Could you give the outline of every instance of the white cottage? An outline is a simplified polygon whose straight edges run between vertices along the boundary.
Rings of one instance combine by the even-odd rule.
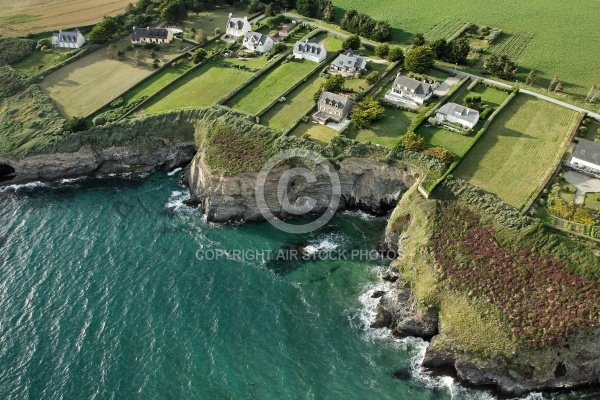
[[[59,31],[58,33],[54,33],[52,39],[52,47],[69,48],[79,48],[86,43],[86,39],[76,27],[73,31]]]
[[[573,168],[588,173],[599,176],[600,174],[600,143],[593,142],[585,139],[580,139],[578,144],[568,164]]]
[[[293,54],[296,59],[304,59],[318,63],[322,62],[327,58],[327,53],[324,45],[319,43],[309,42],[308,40],[304,42],[302,41],[297,42],[294,47]]]
[[[274,44],[273,40],[268,36],[258,32],[249,32],[244,35],[243,45],[246,49],[252,52],[256,52],[263,53],[271,50]]]
[[[436,119],[440,122],[447,121],[451,123],[458,123],[470,129],[472,129],[477,123],[479,119],[479,111],[471,109],[455,103],[446,103],[436,111]]]
[[[396,78],[390,90],[386,93],[385,98],[390,101],[397,103],[402,103],[417,106],[421,105],[433,96],[433,89],[430,84],[404,76],[399,73]]]
[[[226,34],[235,38],[239,37],[244,36],[252,30],[251,25],[246,16],[242,18],[235,18],[231,12],[229,16],[226,27]]]

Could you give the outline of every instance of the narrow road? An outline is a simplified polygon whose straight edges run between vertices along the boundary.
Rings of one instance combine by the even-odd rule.
[[[600,119],[600,113],[595,113],[586,109],[579,107],[563,101],[559,100],[553,98],[539,93],[524,89],[520,88],[520,92],[537,98],[542,99],[578,112],[585,112],[591,117],[596,119]],[[486,83],[494,85],[505,88],[511,88],[511,86],[507,84],[458,70],[456,70],[456,75],[460,77],[468,76],[474,79],[480,78]],[[454,69],[447,67],[438,65],[438,68],[445,70],[447,72],[454,73]]]

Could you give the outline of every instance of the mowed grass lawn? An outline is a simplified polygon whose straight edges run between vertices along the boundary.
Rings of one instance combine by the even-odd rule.
[[[237,69],[213,65],[209,63],[178,81],[165,92],[144,106],[144,113],[149,114],[158,113],[175,109],[194,107],[205,107],[213,105],[216,101],[247,80],[252,75],[250,72]]]
[[[331,140],[338,134],[338,132],[324,125],[312,123],[302,123],[293,131],[293,135],[300,137],[306,134],[311,140],[316,142],[324,146],[328,145]]]
[[[209,39],[215,37],[215,29],[219,28],[223,34],[229,17],[229,13],[233,13],[237,17],[243,17],[240,12],[236,11],[233,7],[224,7],[222,8],[218,8],[212,11],[201,12],[197,14],[193,13],[189,13],[187,18],[183,25],[184,28],[193,28],[197,30],[203,30]]]
[[[427,33],[435,26],[449,20],[456,20],[499,28],[503,31],[514,35],[520,32],[531,33],[533,37],[516,61],[519,66],[524,68],[524,72],[519,76],[519,81],[523,82],[527,74],[526,70],[535,69],[543,80],[539,84],[547,87],[552,76],[557,76],[566,82],[565,91],[585,95],[592,85],[598,83],[598,75],[589,72],[597,71],[600,64],[600,51],[592,50],[588,45],[600,43],[600,29],[592,28],[598,25],[596,12],[590,11],[598,8],[598,2],[586,0],[560,1],[532,1],[526,2],[518,0],[490,1],[475,3],[470,0],[453,0],[450,7],[446,0],[433,0],[425,2],[418,0],[367,1],[361,0],[333,0],[336,11],[336,22],[341,19],[345,11],[353,9],[367,14],[376,19],[389,21],[392,27],[393,40],[409,44],[411,36],[418,32]],[[578,22],[562,24],[558,30],[556,24],[547,23],[554,20],[558,14],[562,20]],[[398,12],[398,10],[410,10],[410,13]]]
[[[489,104],[495,108],[502,104],[509,95],[508,93],[482,84],[478,84],[473,90],[469,91],[465,89],[460,92],[456,98],[452,99],[453,102],[465,105],[465,101],[466,97],[471,96],[481,96],[482,101]]]
[[[455,175],[467,180],[489,192],[493,193],[514,207],[521,208],[559,162],[568,144],[567,135],[577,119],[577,113],[549,102],[523,95],[519,95],[499,114],[488,130],[471,150],[456,170]]]
[[[305,60],[295,60],[281,64],[261,77],[243,90],[228,103],[232,108],[247,112],[248,113],[255,114],[271,102],[284,94],[287,90],[317,67],[316,63]]]
[[[439,146],[449,150],[456,155],[462,155],[474,138],[475,132],[468,135],[464,135],[435,127],[431,126],[427,127],[423,124],[418,128],[416,133],[422,136],[429,145],[433,147]]]
[[[275,130],[282,130],[289,127],[315,104],[313,97],[325,79],[315,75],[288,95],[285,102],[276,104],[267,112],[261,116],[261,123]]]
[[[33,76],[45,69],[61,63],[67,58],[67,54],[72,49],[64,49],[54,48],[47,51],[42,51],[36,50],[29,56],[17,63],[12,65],[13,68],[28,76]]]
[[[376,123],[369,129],[359,130],[352,126],[345,131],[344,135],[352,139],[362,142],[368,141],[372,143],[392,148],[397,144],[402,136],[406,133],[409,126],[417,114],[402,110],[390,108],[386,108],[384,118]]]
[[[140,66],[131,58],[134,52],[128,52],[125,61],[120,61],[109,58],[105,49],[101,49],[52,73],[45,78],[40,85],[44,93],[48,94],[54,101],[62,114],[68,117],[88,115],[97,109],[126,91],[143,79],[157,71],[150,64],[149,51],[143,51],[146,58],[145,62]],[[168,62],[178,54],[174,52],[169,53],[160,51],[157,57],[163,62]]]

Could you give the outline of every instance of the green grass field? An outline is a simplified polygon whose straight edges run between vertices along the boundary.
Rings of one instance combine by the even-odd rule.
[[[426,127],[422,125],[417,129],[417,133],[422,136],[430,146],[437,146],[445,148],[456,155],[462,155],[468,146],[470,145],[474,138],[475,134],[473,132],[469,135],[463,135],[453,132],[435,127]]]
[[[456,97],[451,101],[461,104],[465,104],[465,98],[469,96],[481,96],[482,101],[489,104],[495,108],[502,104],[509,94],[508,93],[494,88],[479,84],[471,91],[466,90],[466,88],[458,93]]]
[[[600,6],[597,0],[574,0],[569,2],[547,1],[522,2],[517,0],[473,2],[469,0],[455,0],[450,3],[442,0],[435,0],[424,3],[417,0],[392,0],[384,2],[367,2],[360,0],[333,0],[337,10],[336,20],[339,21],[345,10],[354,9],[368,14],[376,19],[389,21],[393,28],[393,40],[406,43],[415,32],[427,33],[446,21],[462,21],[499,28],[523,43],[527,34],[534,35],[519,55],[518,63],[522,68],[537,70],[544,79],[539,83],[541,86],[555,75],[566,83],[565,91],[584,95],[593,84],[597,84],[600,78],[598,66],[600,62],[600,52],[593,50],[588,46],[592,43],[600,43],[600,30],[592,28],[597,25],[597,13],[591,12],[592,8]],[[556,20],[556,16],[560,16],[560,21],[576,21],[576,23],[561,23],[558,30],[556,24],[547,22]],[[506,51],[511,52],[519,50],[514,46]],[[410,12],[399,12],[399,10],[410,10]],[[519,80],[523,81],[526,72]],[[447,30],[452,30],[458,23]]]
[[[229,13],[233,13],[237,17],[242,16],[240,12],[231,7],[226,7],[220,8],[211,11],[202,12],[197,14],[189,13],[188,19],[183,23],[183,27],[187,29],[193,28],[197,30],[203,30],[209,39],[210,38],[214,37],[215,28],[219,28],[223,34],[225,32],[225,28],[229,17]]]
[[[66,59],[66,55],[69,51],[68,50],[58,49],[57,50],[51,49],[52,50],[42,51],[36,50],[28,57],[12,66],[17,70],[28,76],[32,76],[37,74],[43,70],[49,68],[62,62]]]
[[[467,180],[489,192],[493,193],[509,204],[517,208],[521,208],[558,163],[566,148],[568,134],[577,118],[577,113],[554,104],[520,94],[497,117],[494,122],[457,168],[455,175]]]
[[[190,107],[203,107],[210,106],[222,97],[241,84],[251,76],[250,72],[207,64],[188,76],[178,81],[163,94],[159,95],[156,99],[145,105],[144,110],[146,114],[158,113],[174,109]]]
[[[289,127],[311,107],[315,104],[313,98],[315,92],[319,89],[320,85],[324,82],[324,78],[320,78],[318,75],[314,75],[313,77],[290,93],[287,97],[285,102],[276,104],[267,112],[261,117],[261,123],[275,130],[281,130]]]
[[[366,81],[364,77],[360,78],[348,78],[345,83],[343,87],[351,89],[358,93],[366,90],[370,85]],[[373,71],[379,72],[380,77],[386,70],[389,65],[388,63],[384,64],[370,62],[372,63],[368,63],[368,70],[367,74]]]
[[[295,60],[290,62],[282,64],[261,77],[236,95],[229,103],[232,108],[255,114],[272,101],[276,99],[297,82],[307,75],[318,64],[305,60]]]
[[[326,146],[338,133],[338,132],[324,125],[317,124],[311,123],[302,123],[293,131],[293,135],[300,137],[306,134],[308,135],[310,139],[324,146]]]
[[[372,143],[392,148],[397,144],[400,139],[407,131],[408,127],[417,114],[406,111],[389,108],[386,108],[384,118],[376,123],[369,129],[359,130],[354,127],[348,128],[343,134],[349,138],[362,142],[370,141]]]

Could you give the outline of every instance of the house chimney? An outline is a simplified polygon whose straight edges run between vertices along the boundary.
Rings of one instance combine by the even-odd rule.
[[[234,14],[230,13],[229,14],[229,18],[232,18],[232,15]]]

